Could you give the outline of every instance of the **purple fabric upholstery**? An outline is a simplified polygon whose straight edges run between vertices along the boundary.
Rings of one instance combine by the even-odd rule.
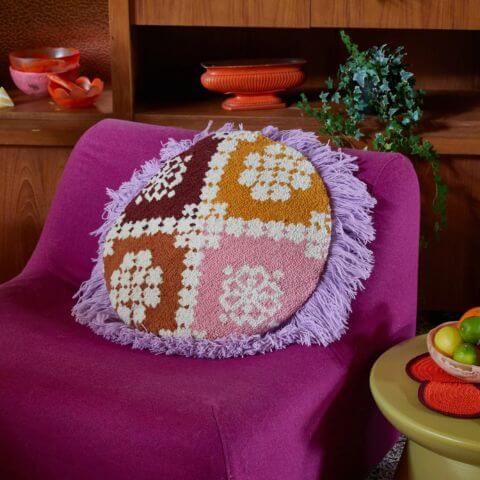
[[[281,351],[240,359],[212,360],[157,356],[111,343],[75,322],[70,315],[73,294],[90,272],[97,242],[88,234],[100,225],[107,187],[117,188],[121,182],[129,178],[133,169],[158,153],[161,142],[169,137],[186,138],[194,135],[190,131],[107,120],[90,129],[76,145],[64,174],[40,241],[23,273],[0,288],[0,479],[107,479],[290,480],[359,478],[383,456],[396,438],[396,433],[382,418],[368,392],[368,371],[374,359],[389,346],[414,334],[416,305],[419,198],[417,179],[409,161],[400,155],[359,152],[360,175],[378,201],[374,216],[377,238],[372,247],[377,263],[364,291],[354,301],[349,333],[327,348],[293,346]]]

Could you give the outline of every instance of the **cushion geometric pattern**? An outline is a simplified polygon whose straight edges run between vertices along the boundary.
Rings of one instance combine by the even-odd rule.
[[[124,209],[106,236],[102,254],[106,286],[111,304],[120,319],[131,328],[163,336],[190,336],[197,339],[218,339],[231,335],[249,335],[262,334],[283,324],[308,300],[318,283],[328,256],[332,230],[330,200],[322,178],[309,159],[294,148],[266,137],[260,132],[232,131],[215,133],[200,140],[184,152],[169,159]]]

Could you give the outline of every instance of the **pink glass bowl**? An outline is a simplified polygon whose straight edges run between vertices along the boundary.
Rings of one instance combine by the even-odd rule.
[[[470,383],[480,383],[480,366],[468,365],[458,362],[444,355],[435,348],[434,343],[434,338],[437,331],[442,327],[450,325],[454,326],[458,324],[458,322],[447,322],[438,326],[430,331],[427,336],[427,347],[430,354],[435,363],[446,372],[455,377]]]
[[[10,64],[15,70],[24,72],[37,73],[59,73],[67,71],[74,66],[79,64],[80,58],[80,53],[76,48],[53,47],[41,47],[43,48],[28,49],[16,51],[9,54]]]
[[[27,95],[40,97],[48,95],[48,73],[40,73],[19,71],[10,66],[10,71],[11,77],[17,88]],[[79,65],[77,64],[63,72],[59,72],[58,75],[68,79],[74,79],[78,77]]]

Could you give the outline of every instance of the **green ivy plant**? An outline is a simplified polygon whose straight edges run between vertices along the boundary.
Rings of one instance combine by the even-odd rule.
[[[436,192],[433,202],[433,208],[435,216],[434,231],[437,237],[442,229],[446,228],[446,209],[448,190],[441,177],[439,157],[430,142],[421,138],[415,132],[422,115],[424,91],[415,89],[415,81],[413,73],[407,70],[404,61],[405,53],[403,47],[392,50],[385,45],[377,46],[361,51],[345,32],[341,31],[340,36],[350,56],[345,63],[339,66],[336,83],[330,77],[326,82],[327,90],[318,95],[321,101],[320,108],[312,107],[304,93],[297,105],[308,115],[318,120],[320,124],[319,133],[330,137],[334,145],[356,147],[365,142],[365,138],[371,138],[371,147],[375,150],[388,152],[395,151],[428,162],[431,166]],[[372,138],[365,120],[367,115],[376,115],[378,127]]]

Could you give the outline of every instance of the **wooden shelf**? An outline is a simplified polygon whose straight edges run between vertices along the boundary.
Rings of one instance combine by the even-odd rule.
[[[0,110],[0,145],[19,145],[72,146],[88,128],[103,118],[112,116],[112,90],[107,90],[94,107],[88,109],[66,110],[59,107],[49,98],[33,99],[18,92],[12,92],[12,98],[17,106],[11,108]],[[212,96],[201,99],[184,101],[179,99],[157,106],[139,104],[133,118],[141,122],[189,128],[200,130],[212,119],[214,129],[226,122],[242,123],[245,128],[256,129],[271,124],[283,129],[300,128],[314,131],[317,127],[316,121],[306,116],[291,101],[291,106],[285,109],[229,112],[221,108],[222,96]],[[428,94],[425,103],[425,112],[421,130],[422,135],[433,143],[440,153],[450,155],[477,155],[480,150],[480,92],[455,92],[445,93],[437,92]],[[375,122],[371,120],[366,124],[373,128]]]
[[[460,92],[455,92],[428,94],[425,100],[424,116],[420,133],[434,145],[440,153],[455,155],[478,155],[480,151],[480,91]]]
[[[16,106],[0,110],[0,145],[31,145],[54,146],[72,146],[88,128],[103,118],[112,116],[112,90],[106,90],[100,98],[95,106],[85,109],[64,109],[56,105],[51,98],[47,97],[35,99],[18,91],[11,92],[11,96]]]
[[[226,111],[221,108],[222,97],[216,96],[200,100],[191,100],[187,102],[178,101],[174,104],[157,107],[139,106],[134,116],[136,121],[196,129],[203,129],[211,119],[215,128],[229,121],[243,124],[245,128],[257,129],[270,124],[283,129],[301,128],[314,131],[318,126],[315,120],[305,116],[294,104],[285,109],[242,112],[232,112]],[[430,93],[425,100],[425,112],[420,133],[434,145],[440,154],[478,155],[480,148],[480,92],[455,93]],[[367,128],[374,128],[374,122],[371,118],[367,123]]]
[[[19,145],[72,146],[88,128],[103,118],[112,116],[112,90],[107,90],[94,107],[86,109],[66,110],[59,107],[49,98],[33,99],[18,92],[12,92],[12,98],[17,106],[11,108],[0,110],[0,145]],[[201,99],[184,101],[178,99],[160,106],[138,105],[133,119],[143,122],[202,130],[211,119],[215,128],[226,122],[242,123],[245,128],[256,129],[271,124],[283,129],[298,128],[314,131],[317,127],[316,121],[305,116],[293,103],[287,109],[240,112],[229,112],[221,108],[222,96],[212,96]],[[425,111],[421,132],[424,137],[431,141],[440,153],[449,155],[477,155],[480,150],[480,92],[455,92],[445,93],[437,92],[428,94],[425,103]],[[373,129],[374,123],[371,119],[368,123]]]
[[[295,124],[299,128],[311,128],[315,124],[311,119],[303,117],[299,109],[293,106],[283,109],[247,111],[226,111],[221,108],[221,104],[225,97],[221,96],[213,96],[208,98],[184,101],[178,99],[175,103],[158,106],[141,105],[137,108],[134,116],[134,120],[150,123],[155,123],[180,127],[198,129],[204,128],[208,121],[212,120],[216,128],[226,122],[243,123],[244,128],[261,128],[270,122],[281,128],[291,128]]]

